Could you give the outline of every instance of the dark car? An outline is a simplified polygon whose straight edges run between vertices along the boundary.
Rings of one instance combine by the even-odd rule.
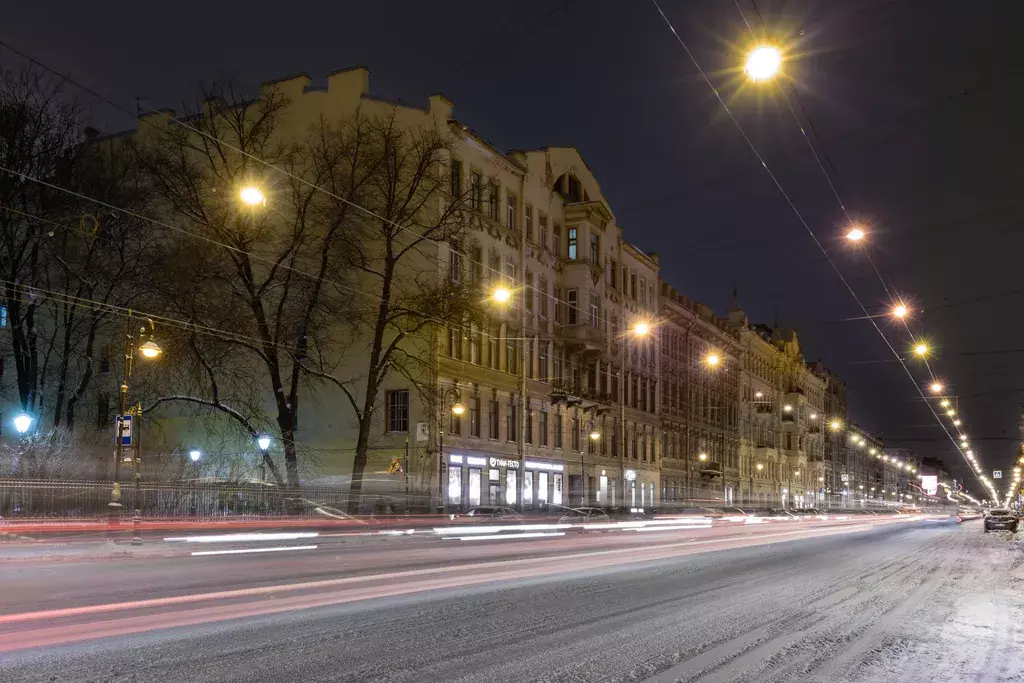
[[[984,520],[984,533],[994,530],[1008,530],[1016,534],[1018,527],[1018,518],[1015,513],[1008,509],[991,509]]]
[[[559,523],[611,523],[611,518],[602,509],[593,507],[581,507],[571,509],[559,519]]]

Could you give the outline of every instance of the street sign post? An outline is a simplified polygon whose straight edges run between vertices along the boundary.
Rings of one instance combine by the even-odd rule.
[[[115,446],[117,439],[117,434],[121,434],[121,445],[124,447],[129,447],[133,444],[132,435],[132,415],[128,414],[117,418],[117,422],[115,425]]]
[[[997,479],[1001,479],[1002,478],[1002,474],[1001,470],[997,470],[993,471],[993,478]]]

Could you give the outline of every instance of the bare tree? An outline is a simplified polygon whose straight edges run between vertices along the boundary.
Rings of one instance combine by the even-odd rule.
[[[335,211],[347,217],[339,245],[339,259],[358,276],[358,296],[353,299],[349,320],[353,327],[350,358],[344,361],[345,378],[318,367],[316,374],[333,381],[346,395],[356,418],[357,437],[351,484],[352,506],[357,505],[382,389],[391,373],[400,373],[430,400],[435,332],[446,327],[457,327],[474,322],[479,306],[479,288],[440,261],[443,244],[457,251],[465,249],[470,235],[467,213],[469,194],[451,196],[448,167],[449,139],[432,127],[402,126],[393,108],[387,115],[371,118],[359,113],[347,128],[353,132],[361,158],[345,157],[364,174],[358,195],[359,207],[356,211],[334,197]]]
[[[346,148],[346,139],[328,135],[326,123],[316,132],[285,130],[284,114],[289,102],[274,90],[264,91],[258,101],[249,100],[226,84],[209,89],[202,111],[188,112],[179,123],[171,122],[162,131],[140,144],[138,150],[168,219],[176,228],[167,234],[166,271],[162,274],[166,307],[189,322],[177,343],[191,361],[182,369],[192,393],[164,393],[153,406],[174,401],[216,409],[254,437],[266,419],[262,398],[271,395],[274,424],[284,451],[285,479],[290,486],[299,484],[299,464],[295,436],[305,363],[321,364],[320,356],[335,354],[341,337],[327,333],[329,324],[343,318],[349,294],[338,287],[344,275],[335,262],[347,213],[326,200],[316,187],[325,183],[346,198],[357,194],[361,176],[344,159],[359,152]],[[245,187],[259,188],[267,201],[247,204],[239,199]],[[282,480],[274,463],[268,458],[266,464],[276,478]],[[320,144],[316,154],[309,153],[309,144]]]

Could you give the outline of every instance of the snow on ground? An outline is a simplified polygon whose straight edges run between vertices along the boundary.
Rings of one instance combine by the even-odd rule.
[[[975,534],[966,537],[964,547],[951,559],[947,573],[928,598],[909,619],[890,625],[882,642],[852,680],[863,681],[894,680],[911,682],[960,681],[1024,681],[1024,540],[1006,532],[982,533],[979,525],[974,523]]]

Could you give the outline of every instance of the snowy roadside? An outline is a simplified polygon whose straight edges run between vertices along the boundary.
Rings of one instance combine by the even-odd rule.
[[[949,572],[927,600],[899,624],[887,624],[885,636],[846,680],[855,681],[897,680],[902,682],[977,681],[996,683],[1007,681],[1024,681],[1024,651],[1021,647],[1021,628],[1024,616],[1024,538],[1005,532],[983,534],[977,523],[963,529],[967,534],[963,548],[953,557]]]

